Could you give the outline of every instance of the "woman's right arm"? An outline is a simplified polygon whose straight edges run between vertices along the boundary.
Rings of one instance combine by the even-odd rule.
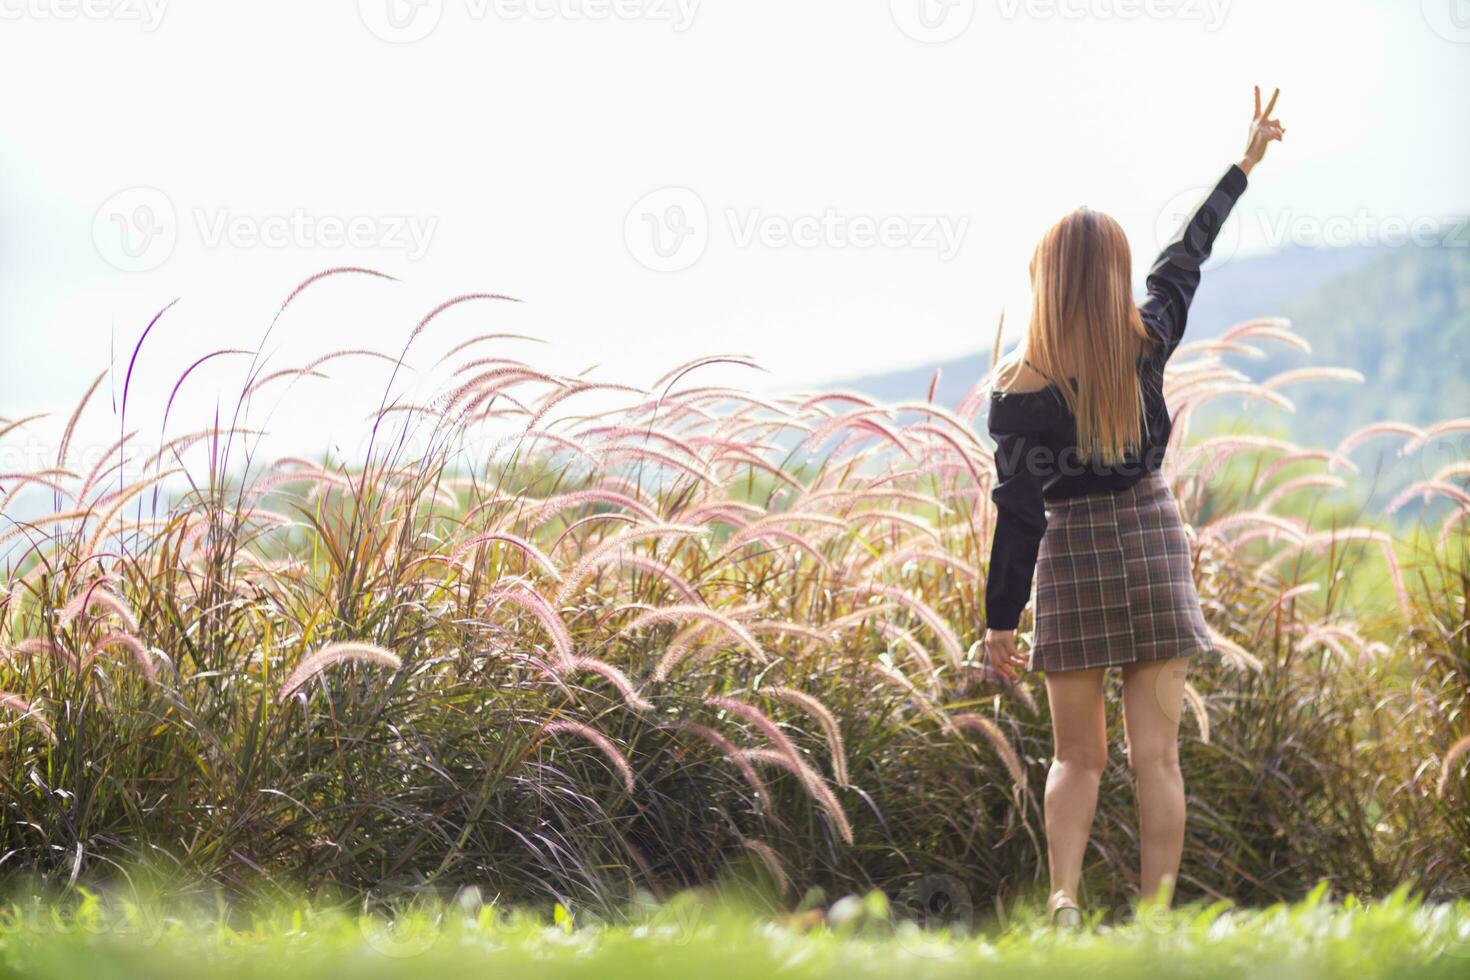
[[[1284,130],[1278,121],[1270,118],[1279,90],[1263,111],[1260,104],[1260,91],[1255,89],[1255,110],[1245,154],[1237,165],[1233,163],[1206,198],[1195,208],[1177,236],[1163,250],[1149,272],[1146,281],[1147,297],[1139,305],[1140,314],[1153,335],[1163,344],[1165,359],[1176,348],[1183,336],[1189,308],[1200,280],[1200,268],[1210,257],[1215,240],[1239,197],[1247,185],[1247,174],[1262,159],[1268,142],[1281,139]]]
[[[996,522],[986,577],[985,600],[986,631],[984,636],[987,664],[1004,683],[1014,683],[1028,660],[1015,644],[1015,630],[1024,607],[1029,600],[1040,543],[1047,525],[1041,480],[1035,468],[1030,437],[1020,432],[999,432],[995,426],[997,408],[992,401],[990,433],[997,443],[994,458],[997,479],[990,495],[996,507]]]
[[[1032,438],[1026,433],[996,431],[993,427],[990,434],[996,442],[994,457],[997,480],[990,494],[996,509],[996,522],[986,583],[985,609],[987,629],[997,631],[1013,631],[1030,596],[1040,543],[1047,526],[1041,479],[1036,469],[1038,461],[1034,459]]]

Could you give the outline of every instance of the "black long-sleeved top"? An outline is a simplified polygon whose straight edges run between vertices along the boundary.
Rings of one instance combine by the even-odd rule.
[[[1233,163],[1151,267],[1146,280],[1147,297],[1138,306],[1143,325],[1158,342],[1139,356],[1138,367],[1144,402],[1145,433],[1141,448],[1113,466],[1079,461],[1075,420],[1055,384],[1030,392],[991,392],[988,429],[995,442],[996,483],[990,495],[998,510],[986,589],[986,626],[998,630],[1015,629],[1030,595],[1039,545],[1047,525],[1045,502],[1094,492],[1124,490],[1161,466],[1173,425],[1162,392],[1164,364],[1182,339],[1189,307],[1217,234],[1247,183],[1245,172]]]

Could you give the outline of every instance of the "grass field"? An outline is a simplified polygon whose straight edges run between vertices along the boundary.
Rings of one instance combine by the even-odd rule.
[[[158,438],[77,435],[109,408],[105,371],[73,408],[0,423],[0,445],[44,445],[37,467],[4,477],[0,570],[0,896],[40,888],[50,902],[14,902],[0,924],[4,969],[27,976],[329,975],[968,975],[1038,973],[1466,975],[1470,897],[1470,619],[1470,418],[1369,425],[1333,447],[1304,446],[1254,432],[1190,430],[1189,415],[1217,399],[1292,406],[1281,390],[1353,375],[1325,366],[1249,383],[1230,361],[1304,343],[1280,320],[1252,321],[1176,353],[1165,382],[1177,419],[1166,475],[1189,531],[1199,591],[1218,657],[1192,666],[1180,713],[1189,813],[1176,916],[1129,915],[1138,869],[1136,800],[1117,710],[1081,890],[1096,930],[1058,944],[1031,912],[1046,886],[1043,797],[1053,738],[1039,676],[1002,684],[979,659],[995,479],[981,382],[953,408],[926,400],[887,405],[847,391],[767,397],[703,383],[706,369],[750,369],[742,356],[703,357],[639,386],[555,375],[501,353],[528,338],[478,331],[500,298],[476,293],[441,304],[412,329],[400,356],[338,350],[291,369],[242,348],[206,355],[163,390],[119,384],[113,418],[134,420],[158,402]],[[275,456],[256,435],[291,412],[293,388],[327,381],[347,364],[384,375],[360,447],[327,457]],[[201,430],[168,415],[175,393],[225,364],[244,371],[238,405]],[[1380,511],[1362,504],[1377,467],[1368,443],[1387,444],[1411,483]],[[889,925],[936,906],[953,910],[966,934]],[[119,888],[158,876],[173,900],[129,907]],[[714,911],[691,888],[765,897],[746,912]],[[673,903],[612,915],[642,893]],[[1338,904],[1299,904],[1325,881]],[[172,913],[180,893],[221,897]],[[494,906],[453,900],[474,885]],[[361,269],[319,275],[340,288]]]
[[[578,914],[503,914],[493,906],[462,902],[423,906],[395,918],[299,905],[226,922],[208,914],[163,915],[155,908],[88,898],[57,903],[11,903],[0,917],[0,974],[41,978],[220,977],[324,978],[457,977],[735,978],[740,977],[1095,977],[1464,977],[1470,970],[1470,903],[1423,905],[1402,891],[1370,904],[1327,901],[1322,889],[1298,904],[1234,911],[1222,903],[1165,911],[1145,909],[1118,925],[1097,924],[1090,933],[1055,934],[1028,908],[1002,926],[993,915],[971,926],[927,928],[891,915],[880,894],[844,900],[826,911],[777,919],[707,903],[690,893],[615,925],[581,921]]]

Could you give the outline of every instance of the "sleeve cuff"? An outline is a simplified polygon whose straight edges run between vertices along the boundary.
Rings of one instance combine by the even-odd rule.
[[[1229,167],[1221,179],[1219,185],[1234,197],[1239,197],[1244,191],[1248,184],[1248,178],[1246,174],[1237,163],[1231,163]]]
[[[1016,629],[1019,623],[1019,616],[1014,619],[1001,615],[986,616],[986,628],[990,630],[1003,631],[1012,631]]]

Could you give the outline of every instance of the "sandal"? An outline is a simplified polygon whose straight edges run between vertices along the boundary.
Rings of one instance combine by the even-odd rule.
[[[1083,923],[1080,909],[1075,902],[1063,892],[1058,892],[1048,901],[1049,921],[1052,927],[1061,930],[1073,932],[1081,930]]]

